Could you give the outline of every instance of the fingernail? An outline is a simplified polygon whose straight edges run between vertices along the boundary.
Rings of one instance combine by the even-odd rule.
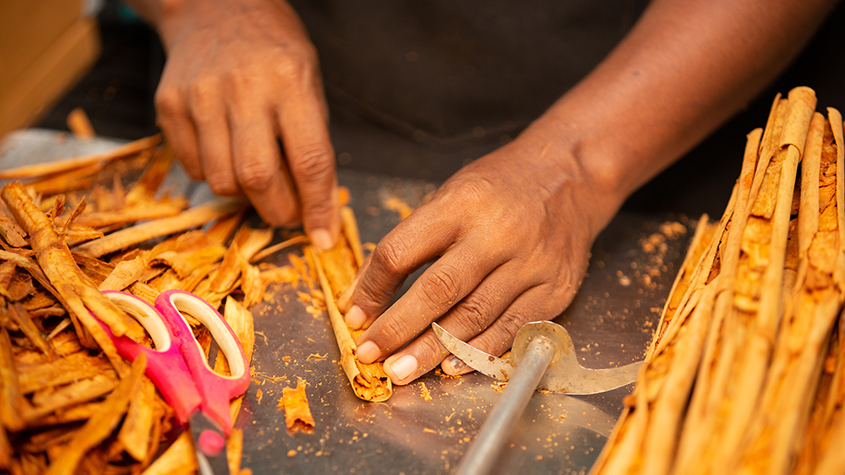
[[[376,344],[371,341],[366,341],[358,347],[356,351],[356,355],[359,361],[364,364],[369,364],[377,360],[381,355],[381,351]]]
[[[353,305],[346,314],[345,319],[346,322],[349,327],[354,330],[360,329],[364,324],[366,322],[367,318],[363,311],[358,305]]]
[[[461,360],[455,356],[450,356],[446,361],[447,365],[452,369],[448,373],[453,375],[458,373],[466,368],[466,364]]]
[[[416,371],[418,367],[418,361],[413,355],[405,355],[390,363],[386,369],[391,371],[400,382],[405,380],[412,375],[412,373]]]
[[[312,243],[319,249],[325,251],[331,249],[333,246],[331,235],[328,230],[320,228],[322,229],[316,229],[311,232],[309,237]]]

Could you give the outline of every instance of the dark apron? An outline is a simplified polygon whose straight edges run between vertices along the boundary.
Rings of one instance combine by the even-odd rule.
[[[544,112],[556,99],[591,71],[628,32],[648,2],[644,0],[554,0],[447,0],[394,1],[293,0],[293,6],[301,16],[319,52],[323,75],[333,114],[344,108],[435,150],[446,152],[484,143],[504,143]]]

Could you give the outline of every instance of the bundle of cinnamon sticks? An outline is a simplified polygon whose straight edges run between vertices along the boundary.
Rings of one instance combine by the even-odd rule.
[[[841,410],[845,397],[845,321],[842,314],[845,298],[845,148],[842,117],[836,109],[828,108],[825,115],[815,111],[817,98],[811,88],[799,87],[774,101],[766,127],[749,133],[739,179],[719,224],[702,217],[684,263],[667,300],[655,338],[625,411],[591,473],[598,474],[709,474],[733,473],[760,474],[845,474],[845,452],[833,449],[845,441],[845,416]]]

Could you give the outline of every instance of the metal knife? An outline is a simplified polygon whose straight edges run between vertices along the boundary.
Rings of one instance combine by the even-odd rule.
[[[554,354],[536,388],[568,394],[594,394],[608,391],[634,382],[642,362],[633,363],[622,367],[603,369],[590,369],[582,367],[578,362],[573,342],[565,328],[551,321],[526,323],[517,333],[509,359],[499,358],[477,349],[462,341],[435,323],[432,324],[433,331],[442,344],[453,354],[475,370],[500,381],[508,381],[513,375],[516,367],[525,354],[530,342],[540,337],[547,339],[554,349]]]
[[[593,394],[607,391],[635,381],[641,362],[617,368],[595,370],[584,368],[577,362],[574,345],[567,331],[561,326],[551,322],[536,322],[526,324],[517,332],[510,357],[506,360],[485,353],[460,340],[435,323],[432,324],[433,331],[442,344],[453,354],[474,369],[498,380],[510,381],[494,406],[457,468],[456,475],[484,475],[491,471],[514,426],[537,388],[569,394]]]

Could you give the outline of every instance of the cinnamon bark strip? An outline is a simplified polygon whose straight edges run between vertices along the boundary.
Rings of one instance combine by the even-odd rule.
[[[9,302],[18,302],[36,293],[36,290],[32,282],[30,275],[26,273],[16,273],[8,284],[8,286],[2,294]]]
[[[171,147],[165,143],[158,147],[153,157],[143,172],[141,177],[130,190],[125,197],[126,204],[130,207],[136,206],[147,202],[152,201],[168,172],[171,166],[174,157]]]
[[[51,414],[36,420],[27,422],[27,428],[31,430],[38,429],[43,429],[56,426],[60,427],[66,424],[85,421],[89,419],[95,414],[100,411],[103,406],[103,401],[96,401],[87,403],[79,404],[57,411]]]
[[[21,413],[21,409],[23,402],[23,395],[20,390],[18,373],[15,368],[12,352],[12,343],[5,328],[0,328],[0,422],[7,430],[15,432],[22,430],[26,425]]]
[[[103,163],[133,155],[157,145],[161,142],[161,134],[134,141],[106,152],[64,160],[24,166],[0,171],[0,179],[33,178],[37,178],[67,171],[97,163]]]
[[[27,424],[49,415],[59,410],[78,404],[94,400],[111,392],[116,387],[118,382],[113,376],[101,375],[95,375],[94,377],[74,382],[70,384],[45,393],[36,393],[33,397],[33,406],[24,405],[22,412]]]
[[[218,262],[225,254],[227,250],[224,246],[217,244],[182,252],[167,251],[157,254],[150,262],[150,264],[165,264],[174,270],[180,279],[184,279],[192,272],[199,267]]]
[[[88,140],[94,138],[96,134],[89,118],[82,107],[76,107],[68,115],[66,121],[69,130],[79,139]]]
[[[169,448],[142,472],[142,475],[191,475],[196,473],[197,467],[197,462],[192,440],[189,431],[184,431]]]
[[[91,257],[99,257],[151,239],[176,233],[200,226],[212,220],[235,213],[245,204],[241,199],[221,198],[211,202],[191,208],[179,215],[147,222],[115,232],[96,240],[77,246],[74,250],[79,253]]]
[[[121,225],[138,221],[160,219],[179,215],[184,208],[183,203],[178,201],[174,202],[151,202],[143,204],[112,211],[94,212],[82,215],[75,221],[79,225],[91,228],[99,228],[121,224]]]
[[[845,317],[840,314],[826,355],[821,355],[824,359],[823,368],[815,398],[812,402],[811,413],[806,429],[802,431],[802,439],[794,468],[791,473],[798,475],[843,473],[845,469],[845,453],[838,449],[845,441],[845,379]],[[842,158],[844,147],[838,146],[837,189],[836,195],[839,218],[839,223],[845,222],[845,209],[843,195],[845,195],[845,162]],[[838,121],[829,113],[832,128],[837,144],[843,144],[841,130],[833,123]],[[839,243],[845,243],[845,227],[839,226]],[[841,275],[837,280],[837,285],[840,281]]]
[[[272,229],[254,229],[244,225],[239,229],[224,256],[220,267],[213,276],[209,285],[212,292],[223,293],[230,289],[240,275],[240,260],[247,261],[269,243],[272,239]]]
[[[28,191],[34,195],[39,194],[45,196],[56,195],[90,187],[93,184],[95,176],[104,167],[105,163],[94,163],[56,174],[51,175],[32,181],[27,182],[25,185]]]
[[[299,380],[295,388],[284,388],[282,397],[277,406],[280,409],[284,409],[286,425],[290,433],[301,431],[305,433],[313,433],[315,423],[308,402],[306,392],[306,386],[304,381]]]
[[[353,209],[347,206],[343,206],[340,210],[343,232],[346,236],[358,268],[363,266],[364,259],[357,222],[354,215]]]
[[[156,388],[148,378],[142,377],[139,383],[138,390],[130,400],[127,413],[117,437],[122,446],[131,457],[137,461],[144,461],[148,455],[152,440],[151,436],[154,430],[156,413],[154,405]]]
[[[43,361],[35,364],[18,364],[20,390],[22,394],[29,394],[46,388],[68,384],[80,380],[91,378],[99,374],[110,375],[112,379],[117,379],[108,361],[100,356],[90,356],[85,352],[78,352],[50,362]]]
[[[0,312],[7,311],[14,321],[16,322],[20,329],[35,347],[50,359],[54,357],[52,350],[35,324],[26,309],[19,303],[15,302],[10,304],[4,309],[0,309]]]
[[[241,466],[243,451],[243,431],[240,429],[233,429],[226,442],[226,451],[229,467],[229,471],[230,475],[242,475]],[[246,473],[252,473],[250,471]]]
[[[190,292],[194,292],[199,284],[205,280],[219,267],[219,263],[213,263],[200,266],[190,273],[190,274],[180,281],[180,289]]]
[[[359,362],[354,354],[357,348],[352,332],[346,324],[335,303],[335,295],[323,268],[323,263],[310,245],[305,248],[314,262],[318,277],[325,299],[327,309],[340,352],[340,362],[356,396],[364,400],[375,402],[386,401],[392,394],[392,383],[384,371],[382,363],[378,362],[366,365]]]
[[[791,90],[787,100],[778,102],[774,107],[769,123],[773,131],[766,131],[748,201],[745,223],[738,223],[741,240],[735,277],[730,291],[720,298],[730,298],[730,304],[723,307],[717,302],[716,313],[704,352],[704,357],[681,437],[678,458],[679,470],[691,473],[709,473],[730,472],[729,468],[757,410],[775,337],[780,321],[788,239],[792,228],[790,222],[797,166],[800,161],[815,103],[814,93],[806,87]]]
[[[143,378],[146,367],[146,354],[140,353],[131,366],[130,373],[106,399],[101,410],[92,416],[80,430],[76,432],[70,442],[65,446],[57,459],[53,460],[46,475],[72,475],[85,453],[108,437],[116,427],[125,414],[130,399],[137,390],[139,382]]]
[[[250,260],[251,264],[257,262],[281,250],[297,244],[303,244],[309,242],[308,236],[300,235],[286,240],[277,244],[265,248],[253,256]]]
[[[103,281],[99,284],[98,289],[102,291],[107,290],[122,290],[132,284],[137,282],[140,277],[147,270],[147,264],[145,256],[141,255],[133,259],[122,261],[117,264]]]
[[[14,452],[5,429],[0,425],[0,469],[4,469],[8,470],[10,468],[12,459]]]
[[[101,238],[105,235],[104,231],[91,228],[86,226],[82,226],[72,222],[67,229],[63,230],[61,237],[65,244],[69,247],[73,247],[80,244]],[[107,228],[106,232],[110,232]]]
[[[845,443],[845,421],[842,417],[842,414],[838,414],[838,418],[835,423],[831,424],[827,446],[831,449],[823,453],[814,472],[815,475],[836,475],[845,472],[845,455],[839,450]]]
[[[794,475],[813,475],[820,473],[819,466],[824,459],[832,459],[826,462],[834,466],[838,459],[841,464],[843,456],[832,443],[839,438],[834,434],[845,432],[845,381],[845,318],[840,314],[831,343],[826,355],[821,379],[813,403],[811,415],[806,429],[803,434],[803,440],[796,458],[796,463],[790,473]]]
[[[28,244],[25,238],[25,233],[8,215],[5,206],[1,206],[0,209],[0,237],[9,245],[13,247],[19,248],[27,246]]]
[[[265,294],[266,286],[262,278],[258,267],[250,264],[245,259],[241,259],[240,263],[241,273],[241,281],[240,285],[244,295],[244,306],[249,307],[261,301]]]
[[[11,283],[13,277],[15,276],[17,268],[17,264],[13,261],[3,261],[0,265],[0,294],[4,297],[9,298],[8,289]]]

